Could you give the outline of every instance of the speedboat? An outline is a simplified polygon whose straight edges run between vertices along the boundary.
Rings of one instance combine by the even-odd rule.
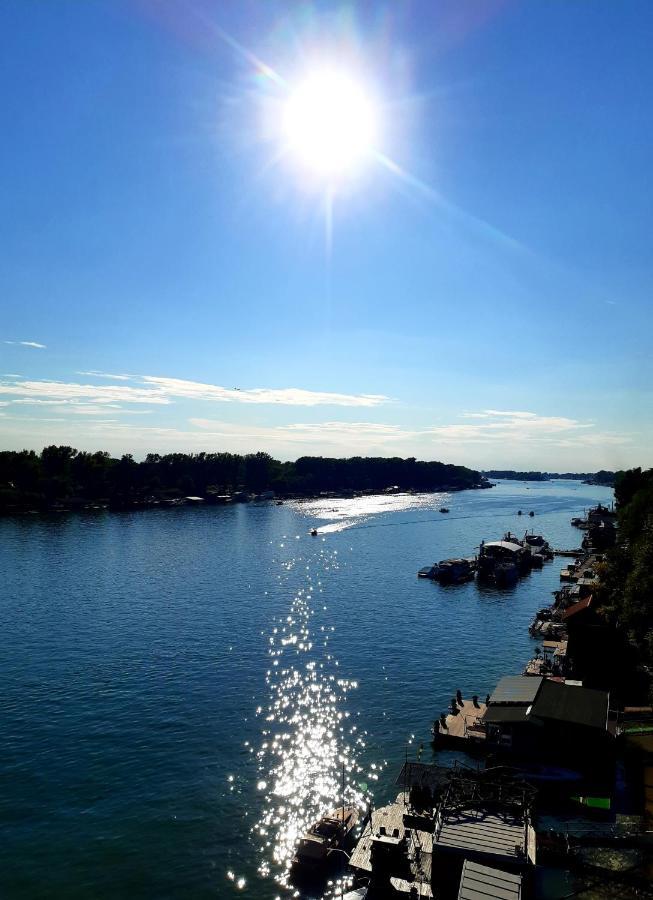
[[[449,508],[443,507],[439,509],[441,513],[449,513]]]
[[[318,534],[318,532],[316,528],[312,528],[310,531],[310,535],[313,536],[317,536]]]

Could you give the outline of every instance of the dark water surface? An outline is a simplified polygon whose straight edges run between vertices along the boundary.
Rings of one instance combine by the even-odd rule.
[[[415,578],[418,567],[449,556],[473,554],[480,541],[533,527],[558,547],[578,547],[582,535],[568,523],[587,506],[612,499],[610,490],[557,480],[549,483],[502,483],[492,490],[455,494],[135,512],[0,520],[1,623],[0,896],[11,898],[177,898],[286,896],[282,875],[296,838],[313,818],[340,802],[341,764],[345,763],[347,801],[363,803],[370,791],[378,802],[390,796],[408,744],[411,759],[421,741],[430,760],[429,725],[457,689],[484,696],[502,674],[518,673],[533,651],[526,629],[535,610],[550,601],[563,561],[553,562],[505,592],[475,585],[445,588]],[[515,515],[518,508],[536,511],[535,519]],[[307,533],[314,524],[323,532],[316,539]],[[437,511],[446,502],[449,516]]]

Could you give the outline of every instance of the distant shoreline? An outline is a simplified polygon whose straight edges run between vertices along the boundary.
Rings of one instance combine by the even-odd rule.
[[[128,453],[117,459],[102,451],[92,453],[79,451],[69,446],[50,445],[41,451],[0,451],[0,514],[109,509],[120,510],[191,504],[223,504],[258,499],[340,497],[393,493],[402,491],[433,492],[489,487],[491,482],[481,473],[463,466],[395,457],[353,457],[349,458],[301,457],[294,461],[282,462],[263,452],[241,455],[223,452],[190,454],[184,453],[149,453],[139,462]]]
[[[363,497],[389,497],[403,495],[414,495],[450,493],[457,493],[469,490],[489,489],[495,486],[492,482],[483,482],[466,487],[450,486],[437,487],[429,490],[419,489],[399,489],[321,492],[314,494],[278,495],[273,492],[264,492],[260,495],[247,495],[243,492],[236,492],[231,495],[218,495],[154,498],[119,503],[98,501],[55,502],[50,505],[37,508],[0,508],[0,517],[39,515],[68,514],[87,512],[124,512],[160,509],[177,509],[187,507],[218,507],[254,504],[284,505],[288,502],[302,501],[335,500],[353,499]]]

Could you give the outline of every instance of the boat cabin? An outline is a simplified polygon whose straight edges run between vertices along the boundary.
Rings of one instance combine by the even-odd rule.
[[[486,743],[517,754],[575,757],[591,757],[609,749],[611,745],[612,731],[610,725],[608,692],[586,688],[538,676],[508,676],[499,682],[482,717],[486,730]],[[562,642],[546,647],[554,661],[556,652],[562,652]]]

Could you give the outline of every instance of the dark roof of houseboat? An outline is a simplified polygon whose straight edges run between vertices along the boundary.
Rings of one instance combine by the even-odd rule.
[[[490,697],[490,705],[497,704],[531,704],[535,699],[543,681],[542,677],[520,676],[506,676],[501,678]]]
[[[609,694],[603,691],[545,680],[529,714],[534,717],[590,727],[605,730],[608,714]]]
[[[497,898],[504,900],[520,900],[521,896],[522,880],[521,876],[511,873],[481,865],[469,859],[464,860],[458,896],[458,900],[493,900]]]
[[[506,723],[511,722],[526,721],[528,707],[524,705],[515,706],[497,705],[487,707],[482,717],[483,723]]]
[[[566,620],[587,608],[591,607],[592,603],[592,596],[591,594],[574,604],[562,613],[562,619]]]

